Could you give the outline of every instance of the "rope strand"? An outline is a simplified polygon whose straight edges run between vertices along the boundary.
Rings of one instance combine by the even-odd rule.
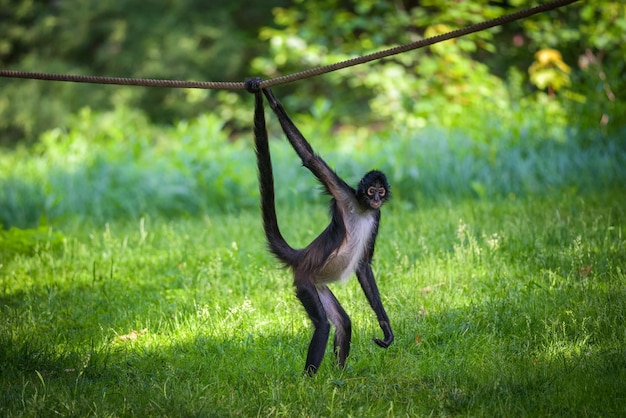
[[[224,89],[235,90],[243,88],[243,82],[206,82],[175,80],[152,79],[113,77],[61,74],[33,72],[0,69],[0,76],[5,77],[28,79],[35,79],[53,81],[101,84],[153,87],[188,88],[205,89]]]
[[[423,39],[336,63],[262,81],[258,87],[263,88],[272,87],[354,66],[432,45],[444,41],[505,24],[537,14],[568,5],[579,0],[554,0],[544,4],[502,16],[475,24],[443,34]],[[243,82],[208,82],[113,77],[59,74],[0,69],[0,77],[84,83],[135,86],[206,89],[223,90],[240,90],[245,88]]]

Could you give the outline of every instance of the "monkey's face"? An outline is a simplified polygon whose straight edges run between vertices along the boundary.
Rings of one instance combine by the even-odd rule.
[[[378,185],[373,185],[368,187],[366,192],[369,203],[372,208],[378,209],[382,204],[385,198],[386,194],[386,189]]]
[[[362,205],[367,208],[378,209],[390,198],[390,187],[385,176],[381,171],[374,170],[367,173],[359,183],[357,190],[357,198]]]

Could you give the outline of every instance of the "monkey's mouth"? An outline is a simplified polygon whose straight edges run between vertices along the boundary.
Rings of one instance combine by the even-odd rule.
[[[377,209],[381,206],[382,202],[380,201],[373,200],[375,201],[371,201],[370,205],[374,208]]]

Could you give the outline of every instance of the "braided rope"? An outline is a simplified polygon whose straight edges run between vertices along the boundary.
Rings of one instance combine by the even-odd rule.
[[[423,39],[336,63],[262,81],[258,87],[265,88],[280,85],[377,60],[463,36],[469,34],[502,25],[540,13],[568,5],[579,0],[554,0],[544,4],[502,16],[475,24],[443,34]],[[155,87],[186,88],[225,90],[240,90],[245,88],[244,82],[206,82],[190,81],[94,76],[59,74],[0,69],[0,77],[86,83]]]
[[[28,79],[35,79],[53,81],[102,84],[154,87],[188,88],[205,89],[224,89],[235,90],[243,88],[243,82],[207,82],[176,80],[151,79],[133,78],[94,76],[31,72],[15,70],[8,70],[0,69],[0,76],[5,77]]]

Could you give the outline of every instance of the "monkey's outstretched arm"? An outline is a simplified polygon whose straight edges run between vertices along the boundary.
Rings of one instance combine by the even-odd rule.
[[[282,105],[274,95],[270,89],[264,89],[262,90],[266,97],[271,108],[277,116],[285,134],[292,145],[302,160],[305,166],[314,164],[314,160],[320,160],[321,158],[317,156],[312,148],[295,125],[290,119]]]
[[[281,103],[277,100],[270,89],[262,89],[267,99],[270,106],[278,118],[282,128],[290,143],[301,159],[304,166],[310,170],[322,183],[329,193],[338,200],[344,200],[349,196],[345,193],[353,189],[339,177],[326,163],[321,157],[317,155],[287,114]]]

